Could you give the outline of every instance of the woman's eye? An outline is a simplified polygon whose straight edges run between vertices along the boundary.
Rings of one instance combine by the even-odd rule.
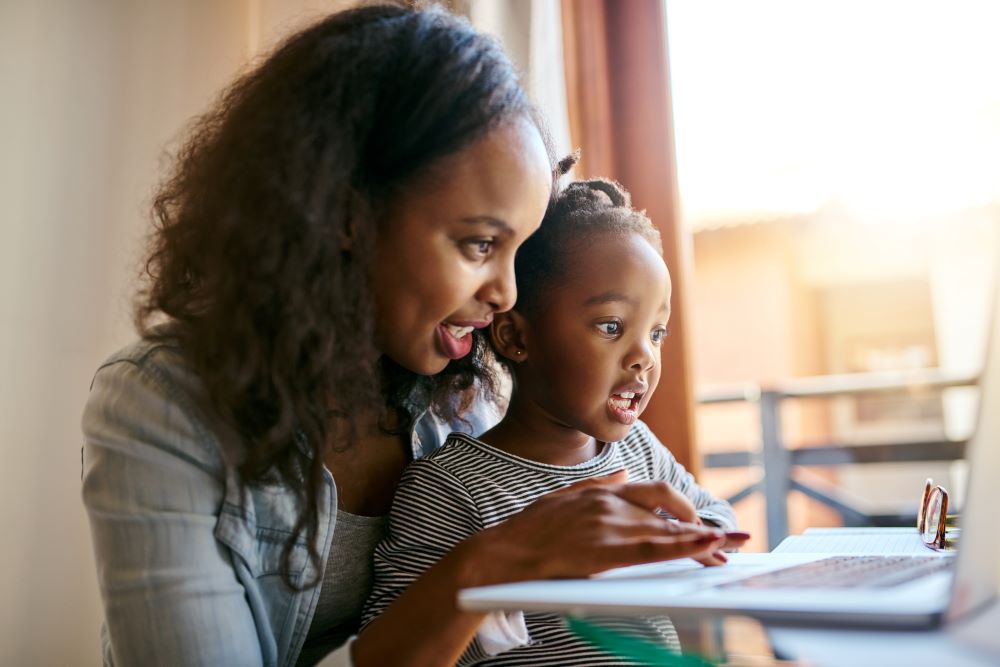
[[[662,342],[663,338],[667,336],[667,330],[664,328],[656,328],[650,332],[650,336],[651,340],[654,344],[658,344]]]
[[[621,323],[613,321],[608,322],[602,322],[597,324],[597,328],[604,334],[610,336],[616,336],[620,334],[622,327]]]
[[[492,239],[473,239],[466,242],[466,246],[470,255],[476,258],[484,258],[490,255],[494,249],[495,241]]]

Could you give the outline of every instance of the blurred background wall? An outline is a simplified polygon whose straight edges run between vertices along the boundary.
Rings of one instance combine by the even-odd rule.
[[[0,8],[0,410],[0,665],[100,665],[99,632],[101,613],[86,519],[79,498],[81,436],[79,418],[93,372],[105,357],[132,338],[130,300],[149,218],[147,209],[166,158],[189,119],[205,109],[220,89],[254,56],[287,30],[346,3],[329,0],[101,0],[2,0]]]

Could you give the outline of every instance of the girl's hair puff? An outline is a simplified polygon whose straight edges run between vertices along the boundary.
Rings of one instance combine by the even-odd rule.
[[[662,255],[662,242],[659,232],[644,212],[632,208],[630,195],[619,183],[608,179],[598,178],[589,180],[572,182],[552,196],[540,227],[518,250],[515,261],[516,280],[518,297],[514,309],[529,315],[545,305],[545,296],[586,268],[573,265],[573,254],[582,244],[592,242],[600,235],[624,236],[635,233],[647,241]],[[576,155],[559,161],[558,172],[564,174],[576,163]]]

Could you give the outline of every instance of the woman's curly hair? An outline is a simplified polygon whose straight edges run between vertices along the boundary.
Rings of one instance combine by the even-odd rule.
[[[337,13],[284,41],[263,64],[238,79],[194,125],[153,205],[155,226],[145,267],[145,284],[136,298],[136,324],[143,336],[175,340],[205,385],[219,415],[240,433],[247,445],[239,470],[245,484],[274,476],[299,493],[300,515],[283,554],[282,575],[293,589],[315,585],[288,570],[292,545],[305,534],[311,561],[317,566],[318,498],[327,443],[349,446],[357,434],[347,414],[347,406],[371,406],[394,432],[404,433],[426,408],[451,418],[469,406],[475,387],[495,388],[488,345],[478,331],[472,353],[434,377],[421,377],[380,356],[373,342],[374,314],[367,272],[373,253],[378,216],[388,199],[443,157],[462,149],[504,122],[528,117],[548,139],[500,45],[444,11],[380,4]],[[312,456],[301,456],[299,445],[303,443]]]

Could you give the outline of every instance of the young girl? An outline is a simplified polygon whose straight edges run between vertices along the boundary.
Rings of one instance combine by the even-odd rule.
[[[515,262],[518,297],[514,310],[495,315],[491,331],[494,351],[513,376],[513,392],[505,418],[479,438],[454,433],[441,449],[409,466],[394,498],[388,535],[375,551],[375,586],[364,615],[367,622],[394,600],[414,578],[468,536],[506,520],[542,496],[590,478],[617,474],[631,481],[663,481],[678,497],[671,507],[677,519],[731,529],[736,525],[731,507],[701,488],[639,418],[660,378],[660,348],[667,334],[671,285],[657,230],[643,213],[631,209],[628,193],[607,179],[573,183],[552,199],[539,230],[519,249]],[[573,637],[558,615],[537,613],[488,615],[459,664],[589,664],[627,664]],[[676,633],[666,617],[620,621],[623,630],[654,638],[679,650]],[[718,535],[709,534],[698,558],[708,566],[725,562]]]

